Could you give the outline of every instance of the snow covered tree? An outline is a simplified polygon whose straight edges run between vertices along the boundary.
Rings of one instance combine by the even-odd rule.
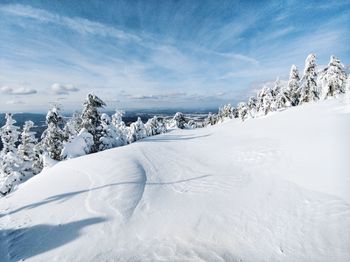
[[[347,76],[345,71],[344,69],[344,65],[335,56],[331,56],[330,61],[328,65],[322,72],[320,78],[322,85],[322,96],[325,100],[328,96],[329,97],[335,96],[342,93],[345,93],[345,88]]]
[[[3,146],[2,150],[0,154],[0,194],[4,195],[10,192],[15,184],[18,183],[21,178],[20,172],[22,163],[17,155],[17,151],[16,144],[18,141],[19,134],[18,127],[14,125],[17,122],[12,118],[12,114],[8,113],[5,115],[6,121],[5,125],[0,129],[0,133]]]
[[[116,127],[121,125],[125,125],[125,124],[122,119],[125,113],[123,110],[120,110],[116,109],[115,114],[112,115],[112,122]]]
[[[147,136],[145,128],[143,122],[142,122],[140,117],[138,117],[137,121],[132,123],[131,123],[129,131],[128,139],[129,143],[132,143],[136,141],[144,138]]]
[[[9,152],[2,156],[0,167],[0,193],[1,195],[5,195],[11,191],[15,185],[19,183],[22,179],[21,168],[21,164],[22,164],[18,156],[13,152]]]
[[[38,141],[35,137],[35,132],[30,131],[34,126],[34,122],[30,121],[25,121],[21,135],[21,142],[19,146],[18,147],[18,156],[21,160],[23,164],[22,165],[21,173],[26,177],[29,177],[35,174],[39,171],[35,168],[33,170],[33,165],[36,158],[34,148]]]
[[[273,103],[274,101],[272,91],[270,87],[264,86],[260,91],[257,96],[258,104],[257,109],[258,107],[258,112],[262,113],[266,116],[269,112],[273,111]]]
[[[274,104],[273,102],[274,107],[274,111],[275,110],[288,107],[291,106],[290,99],[290,94],[287,88],[284,86],[282,84],[278,79],[275,84],[275,90],[279,90],[277,91],[275,91]]]
[[[187,123],[186,119],[183,113],[179,112],[177,112],[174,116],[172,120],[172,126],[182,129],[186,128],[185,127],[186,122]]]
[[[294,65],[292,65],[290,72],[290,74],[288,84],[287,91],[290,101],[291,106],[295,106],[299,104],[300,92],[300,79],[298,70],[296,66]]]
[[[99,150],[100,140],[100,139],[102,135],[101,116],[101,115],[98,109],[104,107],[106,105],[100,98],[93,94],[88,94],[87,98],[83,105],[84,107],[81,116],[82,121],[80,129],[84,128],[93,136],[94,144],[91,149],[91,154],[92,152],[96,152]]]
[[[124,111],[120,110],[116,110],[115,114],[112,115],[112,124],[116,127],[118,140],[120,141],[120,145],[126,145],[128,142],[128,129],[125,124],[122,118],[125,113]]]
[[[318,100],[319,98],[319,91],[317,86],[317,82],[316,61],[316,56],[315,54],[311,54],[306,58],[305,63],[304,75],[302,79],[302,83],[300,97],[300,103],[305,103]]]
[[[80,130],[80,131],[76,136],[72,138],[64,144],[61,155],[62,160],[63,159],[68,159],[85,155],[91,152],[91,148],[94,144],[93,138],[91,134],[84,128]]]
[[[5,116],[6,122],[4,126],[0,128],[1,139],[3,147],[1,153],[2,155],[6,155],[9,152],[15,152],[16,150],[16,144],[18,141],[19,134],[18,127],[14,125],[16,122],[13,118],[11,113],[7,113]]]
[[[65,124],[63,129],[65,140],[67,140],[67,141],[77,136],[80,131],[80,130],[82,123],[81,117],[80,113],[76,112],[72,114],[72,115]]]
[[[33,168],[33,172],[36,174],[40,173],[44,166],[43,165],[43,151],[41,141],[36,144],[35,145],[33,149],[34,153],[34,158],[32,168]]]
[[[239,117],[242,121],[246,120],[249,115],[248,114],[248,108],[246,104],[247,103],[241,102],[240,102],[237,107]]]
[[[120,141],[118,141],[117,129],[116,128],[112,123],[111,119],[107,114],[103,113],[101,116],[101,127],[102,127],[100,140],[99,147],[99,151],[101,151],[119,146],[121,145]]]
[[[210,125],[214,125],[218,122],[218,118],[216,114],[211,114],[213,113],[209,112],[208,115],[204,121],[204,125],[206,126]]]
[[[232,118],[238,118],[239,116],[238,109],[235,107],[233,107],[232,110]]]
[[[185,127],[188,129],[196,129],[198,127],[196,122],[192,119],[191,119],[188,121],[189,122],[185,124]]]
[[[167,130],[163,120],[162,118],[155,116],[152,118],[148,119],[148,120],[145,125],[147,136],[152,136],[164,133],[166,133]]]
[[[233,116],[233,108],[230,104],[226,104],[228,105],[225,105],[219,108],[218,115],[219,120],[222,121],[223,121],[228,118],[232,118]]]
[[[254,118],[256,116],[257,110],[257,99],[254,97],[250,97],[248,100],[247,105],[248,113],[250,116],[250,117]]]
[[[54,160],[61,160],[61,153],[63,146],[63,142],[65,138],[64,134],[60,126],[63,124],[63,119],[60,113],[60,109],[58,105],[54,105],[48,112],[46,118],[47,129],[43,133],[41,137],[43,139],[40,141],[42,153],[47,153],[50,158]]]

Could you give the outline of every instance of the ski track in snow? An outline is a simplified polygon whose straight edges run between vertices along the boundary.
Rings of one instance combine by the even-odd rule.
[[[0,200],[0,249],[1,261],[17,261],[22,259],[33,261],[296,261],[350,261],[350,194],[349,165],[345,157],[349,155],[348,141],[349,115],[342,110],[343,105],[338,101],[328,101],[291,109],[268,117],[241,122],[236,120],[226,122],[220,125],[198,130],[179,130],[146,139],[127,146],[62,162],[25,183],[15,192]],[[328,130],[329,126],[342,128]]]

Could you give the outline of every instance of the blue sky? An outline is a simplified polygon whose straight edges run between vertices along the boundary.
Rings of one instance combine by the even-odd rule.
[[[126,109],[149,108],[215,108],[224,103],[245,100],[262,82],[288,77],[291,64],[296,64],[301,72],[307,53],[316,52],[320,67],[326,64],[333,53],[348,65],[350,60],[350,1],[202,1],[198,0],[160,1],[68,1],[64,0],[38,1],[0,1],[0,111],[45,111],[52,102],[59,101],[66,110],[80,109],[82,101],[88,92],[93,92],[106,101],[110,109],[117,107]]]

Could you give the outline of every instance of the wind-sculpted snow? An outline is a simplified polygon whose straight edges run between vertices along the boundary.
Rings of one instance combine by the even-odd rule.
[[[348,161],[350,140],[350,115],[349,104],[345,104],[340,100],[330,100],[314,104],[308,104],[266,117],[242,122],[236,118],[212,127],[192,130],[175,130],[169,133],[148,138],[124,147],[117,148],[58,163],[20,186],[17,190],[0,200],[0,261],[17,261],[23,259],[30,261],[350,261],[350,165]]]

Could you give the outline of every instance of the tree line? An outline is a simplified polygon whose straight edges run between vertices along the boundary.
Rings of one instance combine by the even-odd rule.
[[[46,115],[47,129],[42,133],[40,141],[35,136],[35,132],[31,131],[35,124],[31,121],[26,121],[20,131],[11,113],[6,113],[6,123],[0,130],[1,139],[3,147],[0,153],[0,194],[5,195],[13,190],[15,186],[41,172],[44,167],[49,166],[54,162],[63,160],[101,151],[112,148],[126,145],[147,137],[165,133],[172,128],[190,129],[217,124],[228,118],[238,118],[244,121],[249,118],[253,118],[265,115],[271,112],[343,94],[347,91],[350,95],[350,80],[345,71],[344,66],[337,57],[332,56],[327,67],[320,71],[317,71],[315,54],[310,54],[305,61],[304,73],[301,78],[297,68],[294,64],[291,68],[288,84],[284,85],[277,79],[273,87],[264,86],[255,97],[250,97],[247,102],[240,102],[235,108],[229,104],[221,107],[216,114],[209,113],[204,122],[199,122],[186,118],[183,113],[177,112],[171,120],[156,116],[152,117],[144,124],[139,118],[127,127],[123,120],[124,111],[118,110],[111,116],[105,113],[101,113],[101,109],[106,106],[105,102],[93,94],[88,94],[84,103],[82,112],[73,114],[67,121],[61,114],[59,105],[53,105]]]
[[[326,67],[320,71],[317,71],[316,58],[316,54],[311,54],[306,57],[304,71],[301,77],[296,66],[292,65],[290,70],[289,79],[285,86],[279,79],[276,80],[273,87],[264,86],[258,91],[256,96],[250,97],[247,102],[240,102],[235,108],[229,104],[220,107],[217,114],[209,114],[206,120],[206,125],[213,125],[222,121],[227,118],[239,118],[243,121],[249,118],[253,118],[266,115],[271,112],[277,111],[315,101],[322,100],[332,97],[336,97],[349,91],[350,87],[350,79],[347,74],[343,65],[339,59],[334,56],[330,56],[330,61]]]

